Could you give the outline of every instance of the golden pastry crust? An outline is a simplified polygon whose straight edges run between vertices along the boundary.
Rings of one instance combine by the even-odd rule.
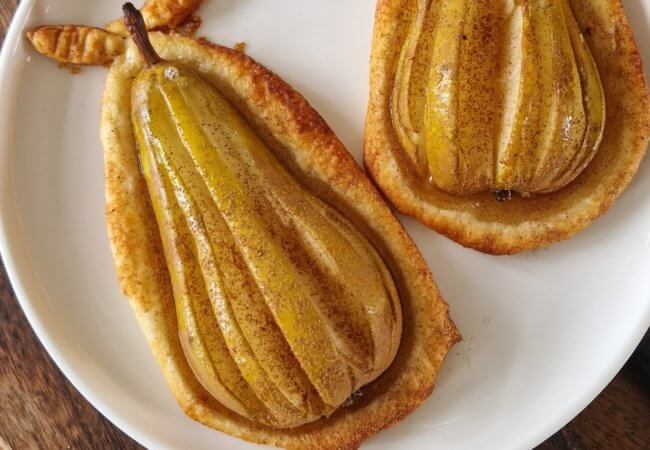
[[[428,226],[465,246],[493,254],[511,254],[526,250],[539,248],[570,237],[583,229],[608,210],[630,182],[645,154],[650,136],[650,99],[641,60],[620,0],[569,0],[598,65],[606,97],[607,107],[606,127],[600,148],[590,165],[573,183],[554,193],[528,198],[519,197],[499,204],[489,193],[458,197],[443,193],[421,178],[398,142],[390,114],[390,104],[397,61],[410,16],[416,6],[416,0],[378,0],[370,66],[370,98],[366,121],[364,161],[367,169],[381,189],[402,213],[414,216]]]
[[[78,25],[62,25],[60,26],[44,26],[38,27],[26,33],[27,38],[31,41],[36,50],[44,55],[63,63],[87,65],[100,65],[109,63],[124,51],[124,37],[97,28]]]
[[[125,39],[128,35],[123,19],[119,18],[110,22],[105,29],[80,25],[57,25],[41,26],[27,32],[26,36],[39,53],[65,64],[92,65],[103,65],[112,62],[115,58],[123,53],[125,48]],[[193,35],[200,25],[200,18],[191,15],[201,6],[202,0],[147,0],[141,9],[147,30],[160,29],[172,30],[177,29],[183,35]]]
[[[431,392],[441,364],[448,349],[461,338],[449,316],[447,304],[442,300],[424,260],[381,196],[318,113],[283,80],[244,54],[227,48],[173,34],[151,33],[152,43],[162,58],[181,62],[192,67],[217,86],[246,116],[277,156],[302,183],[324,200],[334,205],[368,237],[390,268],[400,292],[404,318],[404,330],[399,352],[391,367],[375,381],[362,389],[362,395],[349,406],[339,409],[331,417],[289,430],[271,428],[248,420],[225,408],[207,394],[191,372],[178,339],[174,303],[160,240],[144,179],[140,173],[135,142],[131,129],[130,108],[131,83],[140,69],[140,60],[132,46],[112,65],[103,99],[101,136],[105,151],[106,209],[110,240],[122,289],[129,298],[140,324],[176,399],[190,417],[217,430],[255,442],[290,448],[356,448],[361,441],[400,420],[420,405]]]

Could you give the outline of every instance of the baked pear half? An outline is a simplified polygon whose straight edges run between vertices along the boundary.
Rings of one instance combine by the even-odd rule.
[[[141,166],[131,121],[131,99],[133,83],[142,68],[142,61],[132,44],[111,66],[102,106],[101,136],[105,151],[106,187],[106,206],[109,234],[122,288],[128,296],[171,389],[184,411],[191,417],[211,427],[248,440],[289,448],[349,448],[409,414],[430,394],[443,357],[459,337],[421,255],[372,184],[319,115],[290,86],[250,58],[231,49],[172,34],[151,33],[152,44],[161,57],[189,68],[215,87],[239,110],[285,170],[324,206],[338,212],[332,220],[345,219],[340,226],[353,226],[363,235],[388,271],[399,297],[402,334],[396,343],[391,337],[384,341],[386,347],[370,350],[362,345],[373,341],[370,325],[350,322],[329,323],[304,312],[271,313],[264,300],[237,290],[229,294],[229,313],[235,315],[227,320],[211,311],[208,296],[201,301],[213,323],[197,320],[198,327],[212,327],[215,339],[209,352],[215,361],[220,354],[225,369],[218,374],[232,373],[235,380],[224,380],[228,393],[223,393],[200,363],[188,356],[187,347],[198,343],[187,335],[175,302],[172,263],[165,259],[164,246],[179,238],[162,235]],[[393,364],[382,362],[374,369],[372,359],[364,379],[362,372],[352,385],[346,373],[320,371],[328,355],[345,371],[358,366],[347,359],[380,356],[385,349]],[[224,345],[228,322],[243,324],[242,344],[249,342],[249,353]],[[372,300],[374,286],[357,286],[359,298],[345,298],[346,292],[322,292],[326,295],[344,295],[339,301],[357,302],[357,308]],[[342,335],[332,339],[352,339],[332,348],[317,340],[316,333],[327,332],[329,326]],[[253,374],[243,379],[245,358],[254,358],[262,365],[261,374],[270,375],[266,382]],[[293,409],[284,394],[305,392]],[[315,242],[316,250],[329,252],[338,242]],[[282,258],[264,254],[267,264],[280,264]],[[277,224],[271,230],[290,229],[301,224]],[[336,289],[335,283],[325,281],[321,289]],[[261,330],[245,330],[247,320]],[[312,332],[313,342],[300,336]],[[349,349],[350,355],[336,353],[339,349]],[[296,211],[288,211],[285,218],[288,222]],[[194,283],[187,281],[186,287],[190,292]],[[246,320],[245,314],[260,315]],[[279,278],[280,290],[286,278]],[[355,402],[346,402],[354,393]],[[260,317],[267,323],[255,324]],[[306,207],[297,203],[287,207]],[[313,213],[311,205],[304,215]]]
[[[646,151],[650,134],[650,99],[641,60],[620,0],[380,0],[377,6],[370,67],[370,97],[366,121],[364,162],[369,173],[397,209],[461,244],[491,254],[510,254],[541,247],[571,237],[606,212],[631,181]]]
[[[172,32],[146,32],[150,20],[127,3],[123,25],[133,38],[108,31],[77,26],[39,28],[29,35],[36,48],[63,62],[105,63],[112,61],[102,102],[101,129],[105,165],[106,212],[110,241],[119,279],[172,392],[188,416],[212,428],[253,442],[287,448],[349,449],[408,415],[430,395],[445,354],[460,337],[421,255],[378,192],[318,113],[291,87],[267,69],[238,51]],[[73,51],[59,51],[66,42]]]

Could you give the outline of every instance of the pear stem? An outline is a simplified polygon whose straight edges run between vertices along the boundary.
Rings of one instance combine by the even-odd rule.
[[[126,27],[133,40],[138,48],[139,52],[147,67],[150,67],[161,61],[161,59],[154,49],[150,42],[142,14],[140,12],[131,2],[126,2],[122,8]]]

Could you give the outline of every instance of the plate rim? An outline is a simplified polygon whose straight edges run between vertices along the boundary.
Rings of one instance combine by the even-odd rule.
[[[165,448],[164,443],[160,442],[154,434],[132,425],[130,421],[119,414],[107,403],[98,396],[59,349],[43,322],[33,307],[20,271],[15,262],[15,252],[7,231],[7,225],[11,212],[10,190],[8,186],[11,175],[9,170],[10,164],[2,163],[0,167],[0,256],[4,265],[9,283],[30,327],[49,356],[63,375],[84,398],[106,419],[139,444],[149,448]],[[22,37],[24,26],[37,0],[21,0],[14,13],[4,38],[0,52],[0,94],[7,98],[6,94],[8,90],[7,75],[18,63],[13,56],[14,48]],[[0,124],[0,142],[6,145],[0,145],[0,161],[6,162],[10,155],[8,142],[11,135],[8,131],[7,123],[4,119]],[[13,102],[2,102],[0,106],[0,115],[6,118],[12,112]]]

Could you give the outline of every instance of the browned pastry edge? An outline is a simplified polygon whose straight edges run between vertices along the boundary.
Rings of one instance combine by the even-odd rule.
[[[378,0],[370,66],[370,98],[366,122],[364,162],[367,169],[380,188],[402,213],[413,216],[428,226],[462,245],[492,254],[509,254],[542,247],[571,237],[607,211],[631,181],[645,154],[650,134],[650,100],[640,56],[620,0],[570,0],[599,68],[606,95],[607,107],[607,123],[601,147],[591,164],[573,183],[557,192],[532,198],[517,198],[500,204],[488,193],[464,197],[455,197],[437,190],[417,176],[414,168],[399,146],[390,113],[390,104],[396,65],[410,16],[417,0]]]
[[[442,362],[449,349],[460,337],[423,258],[378,192],[324,121],[305,99],[277,76],[244,54],[224,47],[172,34],[151,33],[153,44],[162,58],[179,61],[194,68],[218,87],[246,116],[282,162],[307,188],[335,206],[364,232],[387,263],[398,285],[404,316],[404,332],[397,358],[380,378],[364,388],[351,405],[341,408],[329,418],[290,430],[275,429],[252,422],[230,411],[209,396],[195,379],[184,357],[177,335],[173,297],[159,237],[144,180],[140,173],[130,118],[130,92],[133,79],[141,67],[139,60],[130,44],[125,55],[118,58],[110,71],[103,100],[101,134],[105,155],[106,209],[110,241],[122,289],[128,297],[171,390],[184,411],[192,418],[215,429],[250,441],[288,448],[320,448],[339,449],[356,448],[360,442],[402,419],[419,406],[431,393]]]

